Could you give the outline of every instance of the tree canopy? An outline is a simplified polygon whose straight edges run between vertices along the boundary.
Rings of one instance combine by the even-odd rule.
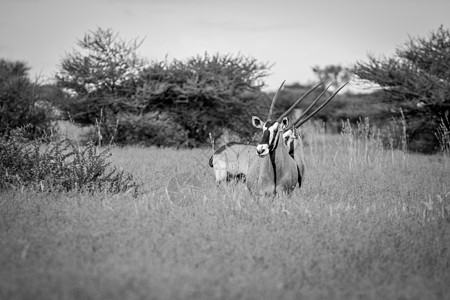
[[[66,98],[62,108],[69,112],[74,121],[84,125],[101,124],[103,137],[109,138],[114,135],[116,142],[166,145],[164,146],[198,145],[207,141],[209,133],[218,134],[225,127],[243,135],[249,135],[249,120],[248,113],[258,107],[258,101],[269,67],[266,63],[262,63],[253,58],[240,55],[205,54],[182,60],[148,62],[137,55],[137,50],[141,44],[140,40],[123,41],[113,30],[99,28],[86,34],[84,38],[77,43],[81,49],[68,54],[62,59],[61,69],[56,78],[59,86],[72,93],[72,97]]]
[[[408,124],[408,134],[410,138],[410,149],[424,152],[432,152],[438,149],[439,143],[435,134],[438,127],[442,122],[450,129],[447,116],[450,109],[450,31],[442,26],[432,32],[426,37],[411,37],[403,46],[398,48],[393,57],[376,57],[370,54],[367,62],[358,62],[352,71],[361,79],[376,83],[384,90],[384,100],[392,105],[392,111],[405,114]]]

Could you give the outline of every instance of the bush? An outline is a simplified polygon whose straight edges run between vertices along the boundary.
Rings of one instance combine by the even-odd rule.
[[[78,147],[67,139],[52,142],[42,148],[38,140],[31,141],[24,137],[27,127],[13,130],[8,138],[0,137],[0,189],[12,188],[17,189],[29,188],[40,192],[69,191],[86,192],[104,191],[112,193],[116,193],[132,191],[136,194],[139,186],[134,180],[132,175],[110,167],[110,163],[105,160],[111,155],[109,147],[100,153],[92,142],[83,149]]]
[[[250,137],[254,129],[249,125],[251,114],[256,112],[262,107],[265,111],[266,106],[260,107],[263,94],[260,89],[264,86],[262,79],[266,76],[269,66],[250,57],[216,54],[211,56],[205,52],[204,56],[196,56],[183,61],[175,60],[169,63],[165,62],[152,65],[141,73],[141,86],[137,91],[136,98],[145,113],[157,110],[164,111],[172,115],[178,124],[182,126],[188,135],[188,139],[198,145],[208,143],[210,132],[215,139],[220,136],[223,128],[227,128],[243,136]]]
[[[30,138],[34,138],[42,136],[49,132],[52,127],[51,123],[52,117],[52,109],[47,102],[40,98],[39,85],[31,83],[27,76],[28,68],[25,63],[16,61],[14,62],[0,59],[0,136],[7,134],[10,130],[27,124],[31,124],[28,128],[27,134]]]
[[[137,144],[147,146],[152,146],[150,145],[167,147],[178,146],[190,146],[187,132],[182,126],[175,122],[174,118],[164,112],[154,112],[152,113],[148,113],[141,116],[132,114],[122,113],[118,115],[118,120],[117,127],[115,131],[114,141],[119,144],[123,145],[128,144]]]

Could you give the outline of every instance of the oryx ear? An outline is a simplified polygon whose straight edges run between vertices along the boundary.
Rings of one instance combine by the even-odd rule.
[[[287,128],[289,125],[289,119],[286,117],[284,117],[281,122],[283,130]]]
[[[264,122],[259,118],[255,116],[252,116],[252,123],[254,127],[262,129],[265,123],[266,122]]]

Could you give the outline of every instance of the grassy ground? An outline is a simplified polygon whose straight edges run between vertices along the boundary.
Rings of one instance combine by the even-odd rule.
[[[450,299],[450,162],[444,156],[423,156],[383,150],[374,143],[364,143],[347,136],[318,136],[314,137],[305,149],[307,176],[303,187],[291,196],[255,199],[250,196],[243,184],[216,187],[208,161],[211,150],[183,150],[132,148],[114,149],[113,163],[133,173],[143,184],[143,194],[134,199],[131,195],[87,194],[49,194],[26,191],[8,191],[0,193],[0,299],[338,299]],[[166,186],[172,176],[188,171],[198,179],[200,187],[192,206],[182,207],[173,204],[167,197]]]

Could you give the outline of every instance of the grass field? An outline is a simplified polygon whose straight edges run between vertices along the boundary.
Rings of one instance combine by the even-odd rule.
[[[382,149],[375,143],[356,140],[350,136],[317,135],[305,149],[307,173],[303,187],[288,197],[252,198],[243,184],[215,185],[212,169],[207,165],[211,149],[181,150],[141,148],[115,148],[112,157],[114,164],[132,172],[142,183],[142,194],[135,198],[128,194],[57,194],[37,193],[25,190],[0,192],[0,299],[450,299],[450,161],[443,155],[423,156]],[[192,174],[201,183],[191,206],[184,207],[177,206],[167,198],[166,185],[174,175],[186,172]]]

